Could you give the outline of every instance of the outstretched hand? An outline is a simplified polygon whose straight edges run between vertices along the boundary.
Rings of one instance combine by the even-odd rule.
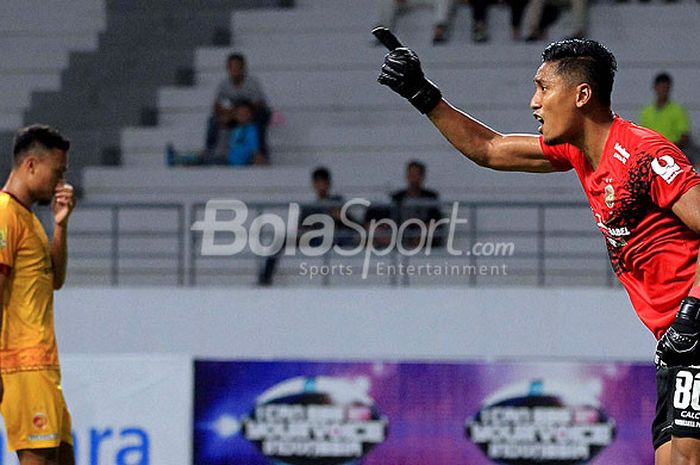
[[[420,60],[415,52],[409,48],[403,47],[400,41],[387,28],[377,28],[373,32],[377,37],[390,51],[385,57],[381,70],[377,79],[380,84],[387,86],[406,99],[423,114],[427,114],[438,104],[442,97],[440,90],[432,82],[425,78],[421,65]]]

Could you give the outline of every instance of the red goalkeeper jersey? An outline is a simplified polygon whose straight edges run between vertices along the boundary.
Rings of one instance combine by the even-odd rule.
[[[700,178],[686,157],[676,146],[654,131],[640,127],[619,117],[614,118],[599,164],[595,170],[582,152],[570,144],[548,146],[539,138],[543,153],[558,171],[575,169],[590,204],[596,224],[604,236],[613,269],[628,293],[633,306],[642,322],[659,338],[672,322],[682,299],[686,297],[694,281],[700,237],[681,222],[670,208],[690,188],[700,183]]]

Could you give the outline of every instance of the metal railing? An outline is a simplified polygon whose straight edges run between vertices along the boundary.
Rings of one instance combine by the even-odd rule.
[[[122,284],[169,284],[181,286],[186,285],[185,261],[186,255],[185,246],[188,229],[185,223],[186,206],[182,204],[162,203],[81,203],[74,212],[69,225],[69,267],[68,284],[87,285],[91,284],[118,286]],[[37,213],[45,225],[51,224],[50,213],[45,210]],[[151,266],[156,262],[160,262],[160,266]],[[169,278],[158,280],[153,277]],[[129,216],[135,214],[130,221]]]
[[[401,286],[426,285],[580,285],[615,286],[616,281],[608,261],[604,242],[591,219],[589,206],[581,202],[460,202],[426,203],[422,208],[437,207],[445,218],[450,218],[455,208],[462,223],[454,227],[449,238],[443,224],[443,243],[432,247],[430,253],[405,254],[397,246],[385,255],[370,255],[368,267],[365,248],[353,256],[344,256],[336,250],[312,258],[286,236],[283,251],[268,258],[254,253],[249,244],[234,255],[208,255],[202,253],[203,233],[190,227],[204,218],[205,204],[146,203],[108,204],[84,203],[76,210],[69,229],[69,285],[164,285],[187,286],[214,285],[252,285],[258,283],[263,270],[274,260],[273,282],[283,285],[378,285]],[[288,225],[290,203],[259,202],[246,204],[248,217],[241,227],[249,233],[253,219],[263,214],[276,215],[284,222],[287,231],[295,230],[298,224]],[[511,253],[502,255],[469,253],[480,244],[496,249],[499,244],[512,244]],[[400,224],[402,208],[389,204],[373,204],[372,208],[384,211],[386,216]],[[261,245],[271,245],[273,227],[269,225],[259,228]],[[330,270],[335,267],[336,272],[344,267],[355,273],[325,272],[312,279],[305,274],[309,269]],[[355,210],[354,223],[368,228],[371,222],[358,219],[367,215],[367,208]],[[221,230],[214,235],[221,245],[232,241],[233,232]],[[404,270],[434,270],[433,274],[397,272],[400,267]],[[328,204],[306,204],[298,208],[327,208]],[[359,242],[356,238],[345,245],[345,249],[357,248]],[[501,266],[504,273],[493,275],[496,266]],[[409,206],[414,210],[422,204],[413,202]],[[487,273],[475,272],[489,266]],[[375,241],[381,242],[381,234],[376,234]],[[450,251],[459,250],[463,255],[456,255]],[[395,271],[383,275],[382,269]]]

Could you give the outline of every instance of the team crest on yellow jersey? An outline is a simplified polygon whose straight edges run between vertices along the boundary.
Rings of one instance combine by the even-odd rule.
[[[7,245],[7,234],[6,229],[0,229],[0,249],[5,248]]]

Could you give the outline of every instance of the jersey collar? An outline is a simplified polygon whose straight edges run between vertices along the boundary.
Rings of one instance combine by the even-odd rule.
[[[2,192],[8,195],[9,196],[24,208],[31,213],[32,212],[31,208],[26,205],[21,201],[12,193],[4,189],[3,188],[0,192]]]

